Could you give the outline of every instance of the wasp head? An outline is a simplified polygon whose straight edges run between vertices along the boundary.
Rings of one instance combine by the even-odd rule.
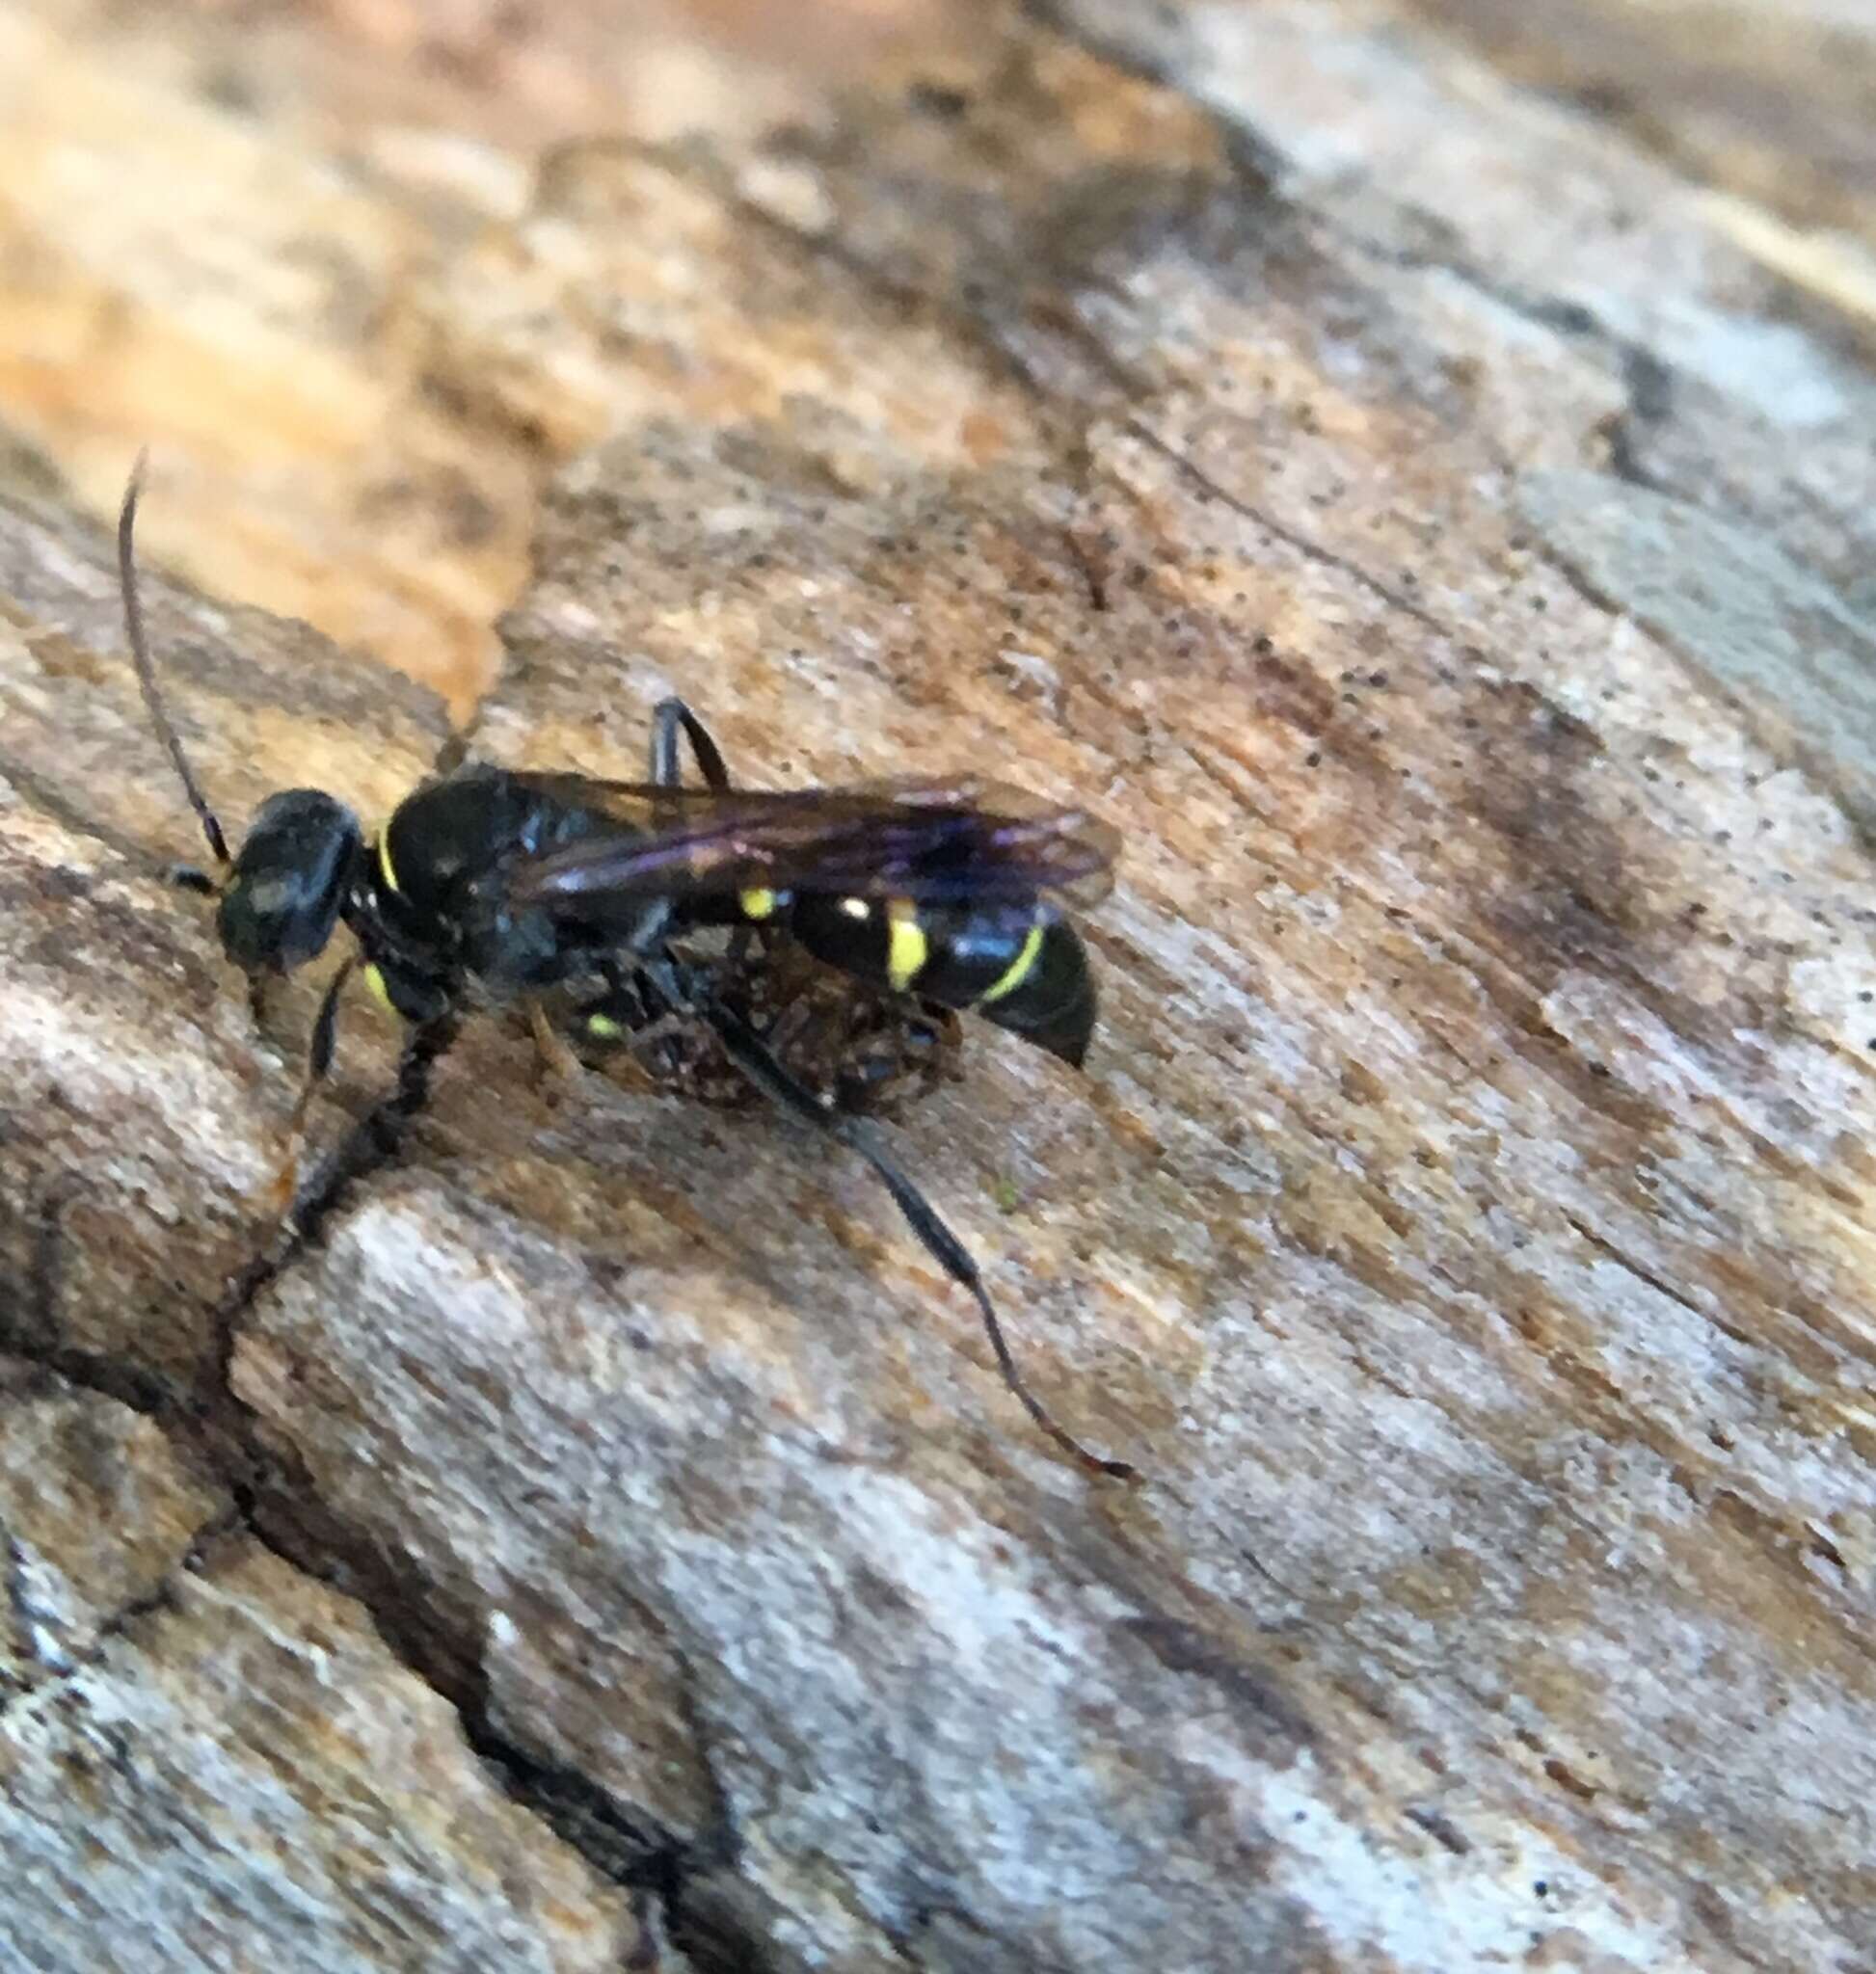
[[[216,925],[228,959],[251,975],[289,972],[320,954],[332,937],[362,844],[361,826],[352,812],[327,793],[313,789],[292,789],[274,794],[262,804],[221,891]]]

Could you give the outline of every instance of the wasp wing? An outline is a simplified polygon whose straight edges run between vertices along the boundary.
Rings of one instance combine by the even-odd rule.
[[[637,899],[726,897],[753,889],[906,896],[925,901],[1016,899],[1048,890],[1085,903],[1105,894],[1118,848],[1116,833],[1081,810],[1045,803],[1029,792],[979,777],[883,781],[842,789],[716,791],[591,780],[576,775],[523,775],[522,780],[591,820],[579,837],[509,870],[510,898],[570,916]]]

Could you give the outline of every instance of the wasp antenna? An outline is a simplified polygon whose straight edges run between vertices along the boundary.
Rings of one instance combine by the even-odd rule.
[[[196,780],[178,735],[168,715],[155,676],[146,633],[136,574],[134,544],[135,519],[148,455],[140,451],[124,494],[118,528],[119,570],[127,635],[144,702],[158,734],[166,748],[216,862],[226,867],[231,861],[222,828]]]

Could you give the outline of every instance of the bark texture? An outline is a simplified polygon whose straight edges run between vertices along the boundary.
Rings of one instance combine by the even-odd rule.
[[[636,774],[652,702],[682,690],[757,784],[969,764],[1091,804],[1128,833],[1121,886],[1090,921],[1107,1019],[1085,1078],[994,1034],[894,1135],[982,1261],[1034,1383],[1072,1428],[1147,1470],[1138,1489],[1092,1483],[1052,1456],[998,1384],[978,1328],[861,1171],[762,1116],[727,1118],[601,1080],[551,1085],[515,1023],[472,1025],[397,1166],[352,1191],[315,1247],[251,1268],[310,989],[257,1042],[201,910],[158,877],[192,843],[120,647],[107,543],[52,499],[0,505],[0,989],[8,1049],[0,1522],[12,1623],[0,1667],[4,1921],[40,1967],[579,1967],[1284,1970],[1854,1970],[1876,1963],[1873,1153],[1876,402],[1847,233],[1817,271],[1624,134],[1499,79],[1401,11],[1059,1],[870,77],[835,116],[702,146],[568,145],[525,202],[399,290],[432,402],[556,458],[473,746],[493,760]],[[304,629],[152,583],[151,619],[188,740],[231,820],[271,787],[312,780],[381,814],[442,743],[439,704]],[[313,1128],[330,1144],[385,1083],[392,1039],[361,1015]]]

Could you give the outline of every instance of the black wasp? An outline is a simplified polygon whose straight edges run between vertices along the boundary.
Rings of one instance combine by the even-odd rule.
[[[428,1100],[431,1073],[471,1007],[526,1000],[549,1046],[541,1009],[549,996],[560,1031],[586,1047],[626,1047],[686,1026],[782,1110],[866,1158],[926,1249],[975,1297],[1004,1378],[1044,1433],[1089,1469],[1130,1479],[1132,1466],[1092,1454],[1058,1425],[1022,1380],[974,1259],[841,1092],[814,1088],[751,1017],[776,952],[802,955],[890,1002],[907,1026],[952,1008],[969,1009],[1079,1066],[1095,1024],[1095,997],[1085,947],[1056,899],[1099,894],[1115,858],[1116,838],[1094,819],[980,778],[886,781],[843,790],[754,791],[735,788],[713,737],[681,700],[664,700],[654,712],[650,780],[642,785],[468,763],[420,785],[368,840],[353,813],[325,791],[298,787],[268,796],[233,856],[163,706],[144,628],[133,555],[141,461],[120,513],[119,557],[128,637],[146,704],[221,872],[176,871],[179,884],[218,898],[217,933],[259,1007],[265,982],[319,956],[342,920],[359,947],[332,977],[314,1022],[294,1132],[333,1060],[339,997],[354,968],[408,1027],[396,1089],[365,1122],[382,1159]],[[683,785],[682,750],[686,741],[706,787]]]

